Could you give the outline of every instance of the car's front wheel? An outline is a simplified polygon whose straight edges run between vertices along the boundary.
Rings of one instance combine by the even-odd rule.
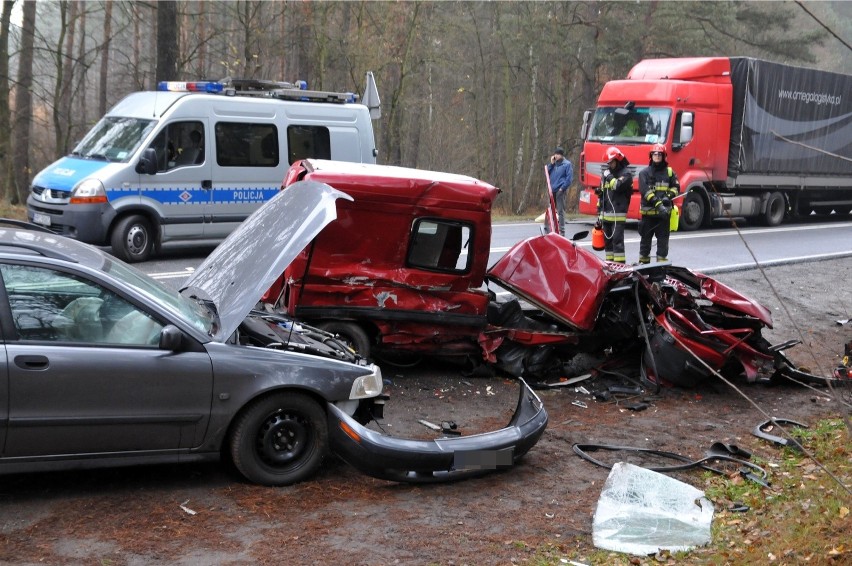
[[[259,399],[245,409],[238,417],[230,439],[230,452],[234,464],[241,474],[254,483],[271,486],[289,485],[306,479],[318,469],[328,449],[328,431],[325,411],[317,401],[302,393],[278,392]]]

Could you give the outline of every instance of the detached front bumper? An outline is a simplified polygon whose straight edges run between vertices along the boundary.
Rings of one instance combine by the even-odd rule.
[[[372,477],[393,481],[419,483],[450,481],[484,474],[494,470],[511,467],[536,444],[546,428],[548,416],[541,400],[525,382],[519,379],[521,384],[519,398],[515,413],[507,426],[497,431],[461,437],[446,437],[429,440],[414,440],[392,437],[367,429],[332,404],[328,404],[329,430],[332,451],[358,470]]]

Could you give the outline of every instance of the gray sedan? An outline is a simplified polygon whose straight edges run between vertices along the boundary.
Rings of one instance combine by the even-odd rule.
[[[405,442],[374,433],[363,425],[380,417],[385,397],[380,368],[358,357],[333,335],[253,308],[282,270],[336,215],[335,199],[349,197],[324,185],[309,183],[300,189],[284,191],[259,210],[210,255],[179,294],[98,249],[55,234],[8,225],[0,227],[0,323],[8,372],[0,373],[0,473],[207,460],[228,456],[247,480],[266,485],[286,485],[310,477],[330,450],[370,474],[408,482],[463,476],[513,464],[538,440],[547,422],[546,412],[533,392],[523,385],[518,414],[505,429],[472,437]]]

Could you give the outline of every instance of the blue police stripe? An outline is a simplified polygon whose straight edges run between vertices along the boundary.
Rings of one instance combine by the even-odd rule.
[[[204,190],[200,188],[153,187],[143,187],[139,192],[135,189],[111,188],[107,189],[107,198],[111,201],[123,197],[132,196],[137,193],[142,197],[167,205],[227,204],[254,203],[266,202],[279,192],[279,186],[260,188],[217,188],[212,191],[212,202],[210,190]]]

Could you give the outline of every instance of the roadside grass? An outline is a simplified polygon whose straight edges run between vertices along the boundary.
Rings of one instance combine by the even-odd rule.
[[[0,218],[5,218],[26,221],[27,219],[25,206],[16,205],[12,205],[4,201],[0,201]]]
[[[769,489],[745,479],[736,472],[727,477],[707,472],[703,475],[705,494],[715,507],[712,530],[712,543],[685,553],[660,553],[654,556],[632,556],[590,548],[585,541],[579,546],[561,545],[562,556],[550,542],[538,546],[528,563],[542,566],[559,564],[626,565],[676,564],[705,565],[775,564],[780,565],[831,565],[852,564],[852,498],[848,490],[852,489],[852,439],[844,422],[840,418],[821,421],[811,428],[791,431],[808,453],[835,477],[836,481],[809,457],[788,447],[779,448],[777,454],[769,460],[751,459],[768,472]],[[734,505],[744,505],[749,508],[744,512],[733,511]]]

